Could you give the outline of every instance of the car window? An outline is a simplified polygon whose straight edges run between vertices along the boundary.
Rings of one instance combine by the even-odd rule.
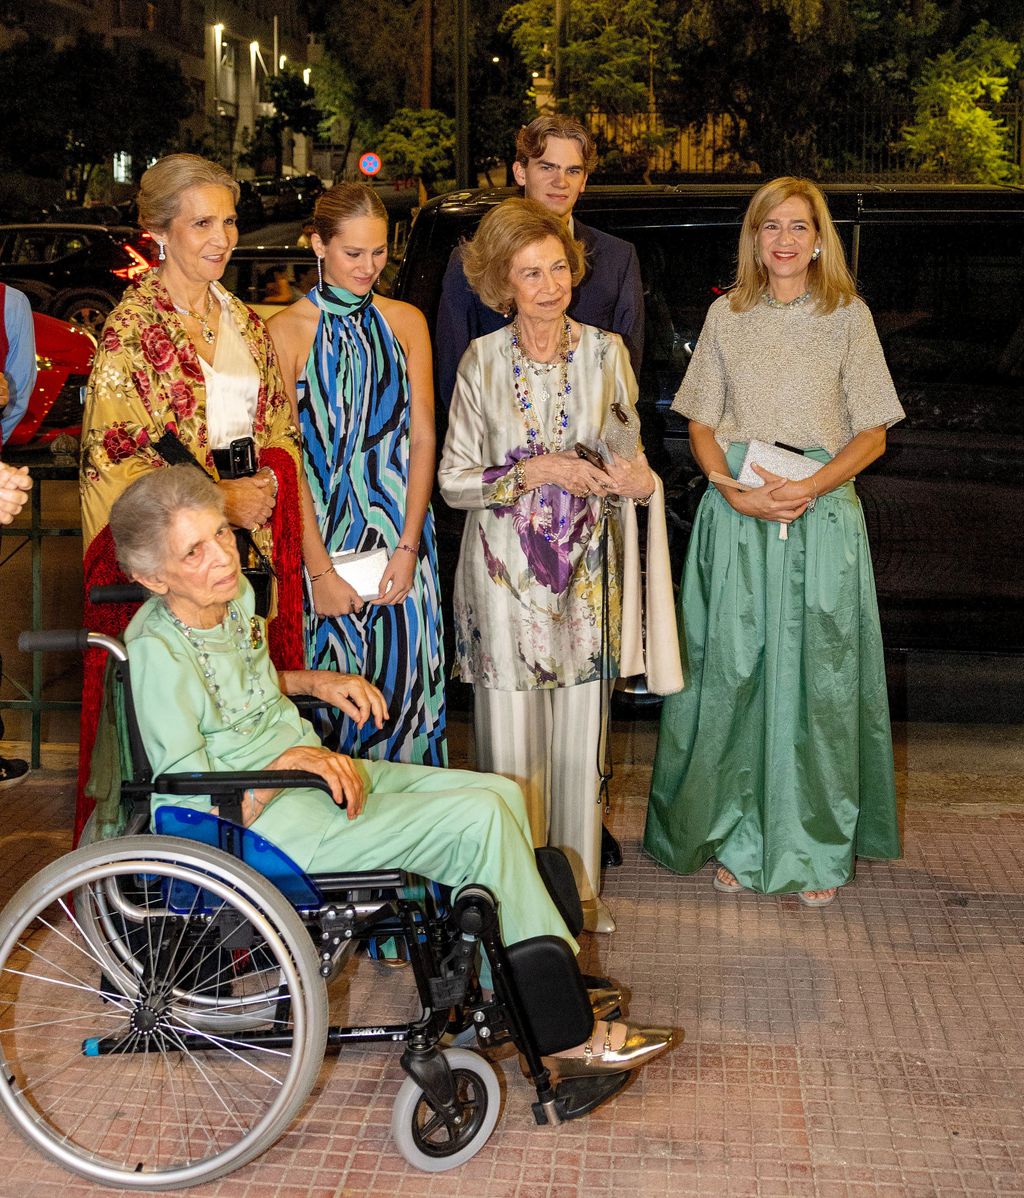
[[[963,222],[952,224],[862,226],[858,284],[874,318],[890,369],[907,413],[907,427],[969,430],[999,434],[1024,432],[1024,265],[1024,229],[1019,224]]]
[[[17,265],[43,263],[51,261],[56,236],[51,232],[25,231],[16,233],[8,262]]]
[[[84,235],[76,232],[63,234],[55,240],[53,259],[57,260],[86,249],[89,244],[89,239]]]
[[[256,259],[232,258],[221,281],[224,287],[253,308],[265,319],[306,294],[316,283],[316,263],[311,253],[308,258],[282,255],[280,259],[267,257]]]

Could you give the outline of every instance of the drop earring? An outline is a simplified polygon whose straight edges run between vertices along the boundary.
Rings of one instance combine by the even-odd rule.
[[[165,243],[161,242],[160,241],[159,246],[158,260],[162,262],[166,260],[166,254]]]
[[[817,261],[820,256],[821,252],[821,247],[816,247],[813,252],[811,256],[812,261]]]
[[[319,291],[322,293],[325,291],[322,267],[322,260],[321,256],[317,255],[318,287]]]

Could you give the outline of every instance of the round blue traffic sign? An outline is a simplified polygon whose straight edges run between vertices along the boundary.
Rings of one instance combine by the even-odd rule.
[[[382,164],[379,155],[373,152],[367,152],[362,155],[359,161],[359,169],[364,175],[372,177],[378,173],[381,169]]]

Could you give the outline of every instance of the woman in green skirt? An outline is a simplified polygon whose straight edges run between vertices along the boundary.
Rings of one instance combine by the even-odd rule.
[[[751,439],[796,449],[820,466],[811,476],[795,482],[755,466],[764,484],[742,491],[722,481],[709,486],[698,510],[683,572],[679,623],[688,687],[664,703],[644,843],[652,857],[679,873],[695,872],[712,856],[719,861],[713,884],[720,891],[798,892],[805,905],[825,906],[854,874],[854,856],[899,857],[892,748],[882,646],[870,554],[854,477],[885,451],[886,428],[903,417],[870,313],[857,293],[823,195],[811,182],[785,176],[763,186],[752,198],[741,229],[736,286],[713,303],[673,408],[688,418],[692,452],[705,474],[728,480],[738,473]]]

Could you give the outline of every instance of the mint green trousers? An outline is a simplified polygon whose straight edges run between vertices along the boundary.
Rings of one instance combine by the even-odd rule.
[[[455,889],[470,882],[488,887],[498,900],[500,929],[507,945],[540,935],[558,935],[579,950],[538,874],[523,796],[517,784],[497,775],[384,761],[352,759],[366,786],[367,799],[360,815],[352,820],[324,793],[314,790],[283,791],[253,824],[251,829],[275,843],[310,873],[398,867]]]

